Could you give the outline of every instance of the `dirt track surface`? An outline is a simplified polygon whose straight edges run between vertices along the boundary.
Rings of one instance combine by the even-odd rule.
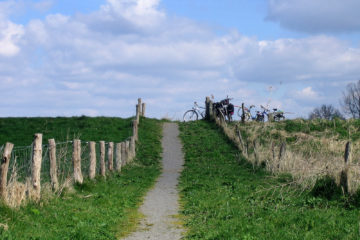
[[[153,189],[148,192],[140,209],[140,212],[144,214],[145,218],[141,222],[137,231],[124,238],[126,240],[144,240],[148,239],[155,240],[176,240],[181,238],[183,230],[176,216],[179,210],[177,183],[184,161],[182,150],[182,145],[178,137],[179,133],[178,127],[176,123],[165,123],[163,129],[163,137],[162,141],[163,153],[163,171],[156,184]]]

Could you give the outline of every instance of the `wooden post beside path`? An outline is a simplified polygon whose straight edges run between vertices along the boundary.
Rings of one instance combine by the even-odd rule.
[[[38,201],[40,200],[41,186],[41,175],[42,151],[42,134],[38,133],[39,134],[35,134],[33,144],[32,162],[31,175],[31,182],[33,190],[32,194],[30,194],[32,199],[33,200]]]
[[[50,166],[50,170],[51,186],[54,191],[57,191],[59,187],[58,179],[57,174],[56,150],[56,146],[55,139],[50,139],[48,140],[49,146],[49,152]]]
[[[245,123],[245,110],[244,103],[242,103],[242,109],[241,122],[244,123]]]
[[[6,200],[7,196],[7,178],[9,165],[11,157],[11,153],[14,146],[14,144],[10,143],[6,143],[2,156],[1,162],[0,183],[0,197],[4,200]]]
[[[90,162],[89,173],[89,177],[90,179],[94,179],[96,175],[96,143],[94,141],[90,141],[92,142],[89,142],[89,147],[90,151],[89,156],[90,154]]]
[[[106,175],[105,158],[105,141],[100,141],[100,172],[101,176],[105,177]]]
[[[82,184],[83,182],[83,177],[81,169],[81,140],[76,139],[76,140],[73,141],[73,163],[74,179],[75,183],[79,183]]]
[[[344,190],[345,193],[351,193],[351,191],[352,191],[350,182],[351,178],[350,166],[352,161],[351,148],[351,142],[347,142],[345,146],[344,161],[344,167],[341,173],[340,182],[340,184]]]
[[[113,171],[113,154],[114,144],[113,142],[109,142],[108,147],[108,167],[109,171]]]
[[[116,147],[115,162],[115,168],[117,172],[121,172],[121,164],[122,166],[121,159],[121,143],[116,143]]]
[[[144,103],[142,103],[142,107],[141,116],[144,117],[145,117],[146,108],[146,104]]]

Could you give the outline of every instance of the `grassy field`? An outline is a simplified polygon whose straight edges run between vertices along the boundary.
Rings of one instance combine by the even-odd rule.
[[[149,119],[141,119],[139,130],[139,141],[137,147],[137,157],[134,163],[126,166],[120,174],[109,175],[106,180],[99,178],[94,181],[86,181],[82,186],[75,186],[75,191],[64,192],[59,198],[50,197],[44,198],[40,204],[29,204],[16,210],[0,205],[0,239],[116,239],[132,231],[140,217],[137,210],[143,196],[152,185],[160,172],[159,161],[161,153],[161,121]],[[115,129],[121,132],[123,126],[129,126],[130,120],[123,121],[115,118],[83,118],[75,119],[79,127],[81,122],[86,127],[76,128],[74,124],[66,123],[66,119],[35,119],[42,124],[46,123],[48,131],[47,135],[52,137],[61,136],[67,137],[68,132],[81,134],[83,138],[96,140],[105,138],[116,141],[120,141],[129,135],[128,127],[119,135],[114,136],[111,129]],[[13,137],[13,142],[19,144],[27,144],[30,139],[25,141],[18,137]],[[11,125],[9,119],[1,119],[2,123],[6,122],[7,126]],[[39,127],[34,123],[33,129],[42,129],[46,125]],[[62,130],[52,124],[59,126],[61,121],[63,125]],[[33,134],[29,132],[21,136],[25,136]],[[2,136],[7,135],[2,131]],[[55,132],[49,130],[54,128]],[[31,122],[31,118],[26,120]],[[16,125],[21,123],[11,123]],[[24,124],[23,129],[27,129]],[[93,124],[96,126],[92,129]]]
[[[265,171],[262,167],[258,167],[251,164],[239,154],[238,150],[215,124],[202,121],[181,124],[181,137],[184,144],[185,160],[185,168],[182,174],[180,186],[182,198],[184,220],[188,229],[186,239],[312,239],[359,239],[360,210],[358,206],[359,201],[355,199],[350,200],[344,197],[336,186],[331,186],[331,181],[319,181],[312,191],[304,191],[296,185],[294,185],[291,177],[287,175],[274,176]]]
[[[121,142],[132,134],[131,122],[132,118],[125,119],[110,117],[90,117],[83,116],[68,118],[63,117],[49,118],[0,118],[0,145],[2,145],[6,142],[11,142],[15,144],[15,146],[27,146],[32,144],[34,133],[43,133],[43,142],[47,143],[49,138],[53,138],[58,142],[75,139],[73,138],[89,141],[97,141],[104,140],[108,141]]]

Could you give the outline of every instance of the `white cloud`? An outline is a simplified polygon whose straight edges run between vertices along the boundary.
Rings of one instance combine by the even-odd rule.
[[[49,10],[54,5],[54,1],[52,0],[45,0],[41,1],[33,3],[33,8],[41,12],[45,12]]]
[[[272,21],[279,22],[280,25],[286,28],[297,31],[312,33],[341,32],[360,32],[360,19],[358,14],[360,7],[360,1],[356,0],[297,0],[268,0],[268,15],[266,19]]]
[[[19,46],[17,44],[24,33],[23,27],[20,25],[15,24],[7,20],[2,20],[0,17],[0,56],[12,57],[13,56],[17,54],[20,50]]]
[[[302,100],[310,101],[317,100],[320,98],[318,93],[313,90],[312,87],[309,86],[299,91],[296,91],[296,97]]]

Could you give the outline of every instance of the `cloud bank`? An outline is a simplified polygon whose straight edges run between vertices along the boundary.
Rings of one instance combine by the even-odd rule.
[[[314,100],[337,104],[340,95],[339,88],[344,88],[348,82],[357,80],[360,75],[360,49],[350,47],[347,43],[335,38],[323,35],[299,39],[280,39],[272,41],[260,41],[236,31],[220,36],[192,20],[168,15],[159,6],[159,0],[129,0],[123,1],[109,0],[96,11],[89,14],[78,14],[71,16],[56,14],[47,15],[44,20],[34,19],[24,25],[14,23],[5,14],[1,14],[8,5],[0,4],[0,72],[0,89],[5,100],[0,102],[0,116],[59,116],[84,115],[132,116],[137,97],[142,97],[149,105],[149,116],[161,118],[165,116],[179,118],[186,109],[191,107],[193,101],[202,102],[209,94],[214,94],[218,101],[228,95],[235,98],[234,103],[265,104],[270,101],[273,106],[291,110],[296,108],[299,116],[307,116],[307,112],[312,108],[323,103]],[[273,86],[272,91],[267,90],[269,86]],[[305,101],[310,98],[314,101]]]
[[[268,0],[268,15],[266,19],[272,21],[279,22],[280,25],[291,30],[312,33],[333,33],[356,32],[360,32],[360,19],[358,14],[360,7],[360,1],[356,0],[297,0]]]

